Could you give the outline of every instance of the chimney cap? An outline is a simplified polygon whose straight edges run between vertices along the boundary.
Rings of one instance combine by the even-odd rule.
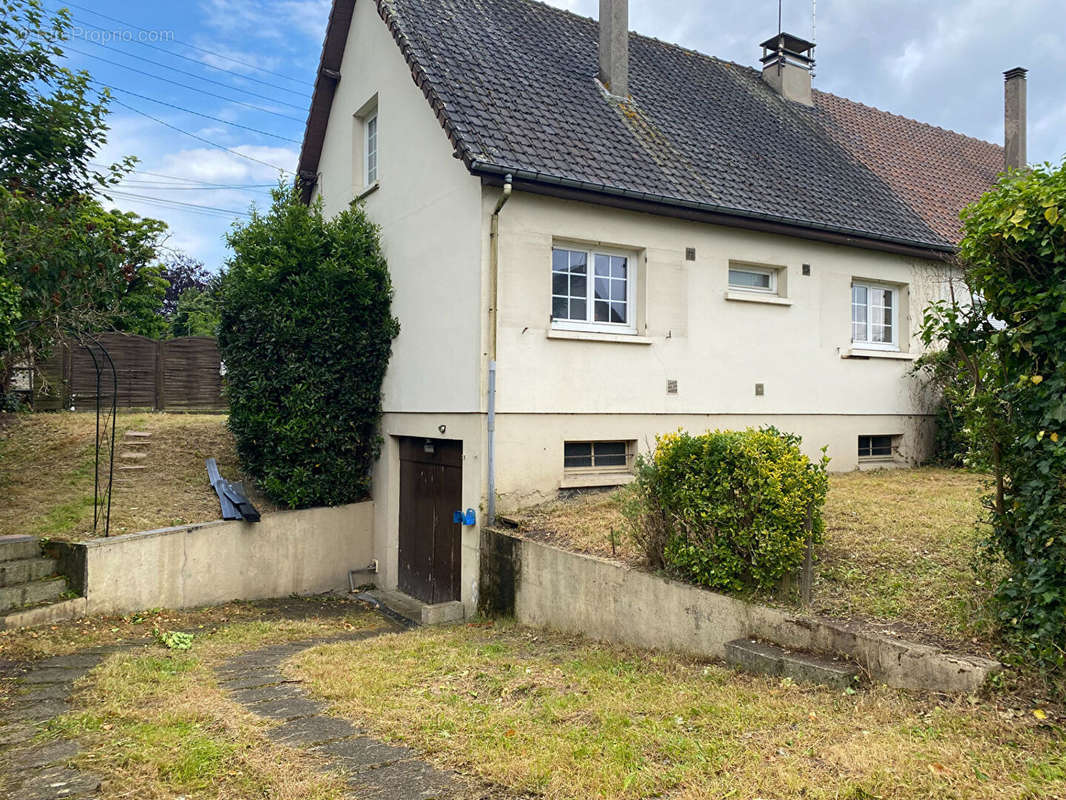
[[[760,45],[768,54],[762,58],[764,62],[777,55],[784,54],[796,59],[813,63],[813,50],[817,46],[813,43],[788,33],[782,32],[768,39]]]
[[[1028,70],[1021,67],[1016,67],[1004,72],[1005,79],[1009,80],[1016,78],[1025,78],[1027,74]]]

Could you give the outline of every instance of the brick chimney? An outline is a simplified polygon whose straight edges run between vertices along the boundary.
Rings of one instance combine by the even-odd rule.
[[[600,0],[599,31],[599,79],[610,94],[620,97],[628,97],[628,70],[629,48],[628,13],[628,0]]]
[[[1027,70],[1019,67],[1004,72],[1005,80],[1005,165],[1007,169],[1024,169],[1027,165]]]
[[[783,97],[788,100],[812,107],[812,71],[815,65],[814,54],[815,44],[786,33],[780,33],[761,44],[763,51],[763,79]]]

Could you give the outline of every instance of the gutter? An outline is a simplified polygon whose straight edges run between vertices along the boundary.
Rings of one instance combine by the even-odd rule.
[[[767,215],[724,208],[710,204],[678,199],[523,170],[513,170],[473,159],[467,165],[469,170],[482,178],[485,184],[495,186],[504,185],[501,175],[510,178],[514,189],[531,193],[681,219],[769,233],[926,259],[949,261],[955,254],[957,249],[951,244],[928,243],[918,244],[908,240],[810,222],[800,224]]]
[[[496,511],[495,445],[496,391],[497,363],[497,311],[499,295],[498,286],[499,262],[499,215],[511,196],[513,189],[512,176],[508,174],[504,176],[503,189],[492,214],[490,224],[490,249],[489,302],[488,318],[489,330],[488,392],[487,401],[487,526],[495,525]]]

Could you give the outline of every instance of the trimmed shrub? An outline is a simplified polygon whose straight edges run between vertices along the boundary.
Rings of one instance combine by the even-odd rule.
[[[318,204],[308,208],[300,202],[295,188],[276,189],[269,214],[253,211],[250,222],[236,226],[227,239],[234,251],[220,289],[220,351],[226,367],[231,429],[242,465],[271,499],[293,508],[352,503],[368,496],[371,469],[380,453],[381,386],[399,327],[391,312],[391,284],[377,229],[357,205],[326,221]]]
[[[627,512],[635,538],[644,551],[649,567],[664,570],[686,581],[718,590],[734,592],[773,590],[783,578],[797,573],[805,556],[808,537],[808,513],[815,546],[820,543],[824,529],[821,513],[827,490],[827,455],[815,464],[800,451],[800,438],[771,428],[759,430],[717,431],[695,436],[682,431],[658,437],[653,455],[638,458],[635,485]]]

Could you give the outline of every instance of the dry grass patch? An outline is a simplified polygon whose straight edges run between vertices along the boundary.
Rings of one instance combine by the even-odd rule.
[[[381,623],[381,617],[366,610],[365,606],[346,597],[292,598],[272,601],[236,602],[208,608],[179,611],[159,609],[121,616],[86,618],[44,627],[0,631],[0,662],[31,662],[55,656],[67,655],[101,645],[137,642],[152,643],[155,629],[193,631],[201,640],[208,639],[216,643],[226,641],[235,646],[258,644],[266,645],[279,641],[323,636],[371,627]]]
[[[880,688],[852,695],[738,674],[721,666],[617,647],[500,624],[430,629],[368,641],[323,646],[296,656],[285,668],[301,679],[337,713],[383,737],[417,746],[436,762],[519,792],[531,792],[552,800],[598,798],[836,798],[1066,798],[1066,734],[1059,725],[971,699],[950,700]]]
[[[77,766],[105,778],[107,796],[147,798],[230,798],[269,797],[281,800],[331,800],[344,796],[343,778],[335,773],[321,772],[322,763],[310,755],[275,744],[265,735],[270,724],[252,715],[223,694],[203,657],[192,654],[172,654],[156,649],[150,652],[115,656],[84,680],[75,698],[77,710],[51,724],[46,736],[80,739],[84,750],[76,759]]]
[[[161,612],[124,618],[109,629],[115,641],[128,641],[136,628],[149,643],[112,657],[78,683],[72,712],[48,724],[42,738],[77,738],[84,747],[76,765],[105,779],[106,796],[157,799],[181,797],[238,800],[255,796],[286,800],[331,800],[348,796],[340,775],[321,771],[324,762],[307,753],[275,744],[265,734],[276,723],[260,719],[229,699],[217,685],[213,668],[233,655],[277,643],[318,638],[388,626],[381,617],[349,602],[307,600],[258,605],[238,604],[186,614]],[[169,651],[155,641],[154,629],[175,630],[196,629],[189,652]],[[70,652],[64,647],[51,646],[47,652]],[[299,616],[275,618],[278,613],[295,612]],[[92,644],[107,640],[99,633]]]
[[[983,608],[996,578],[993,569],[981,580],[972,570],[979,535],[976,529],[985,478],[959,470],[921,469],[832,474],[824,515],[826,523],[825,544],[817,555],[814,612],[896,626],[900,632],[921,638],[973,645],[986,644],[992,626]],[[520,534],[558,547],[638,565],[642,557],[629,535],[622,509],[628,488],[613,492],[586,494],[537,506],[517,515]]]
[[[992,625],[984,609],[997,579],[995,568],[982,569],[982,577],[973,570],[980,535],[976,525],[981,515],[980,498],[984,492],[985,477],[957,470],[925,468],[833,475],[825,512],[827,531],[817,570],[815,590],[815,611],[829,615],[883,621],[901,621],[918,632],[952,640],[987,637]]]
[[[640,563],[642,555],[628,532],[628,525],[622,510],[630,489],[623,488],[618,490],[581,493],[568,498],[552,501],[524,510],[515,516],[520,532],[525,536],[572,551],[613,559],[632,564]]]
[[[165,414],[119,414],[116,421],[116,469],[111,511],[111,535],[218,519],[221,515],[217,497],[207,481],[204,460],[215,456],[224,475],[234,481],[244,480],[237,461],[234,444],[223,415]],[[0,431],[0,488],[7,500],[0,514],[0,534],[28,534],[75,540],[92,537],[94,468],[95,414],[87,413],[25,414]],[[121,459],[123,435],[130,430],[152,433],[144,460]],[[245,480],[255,502],[262,511],[276,510]],[[122,463],[144,466],[145,470],[118,471]]]

